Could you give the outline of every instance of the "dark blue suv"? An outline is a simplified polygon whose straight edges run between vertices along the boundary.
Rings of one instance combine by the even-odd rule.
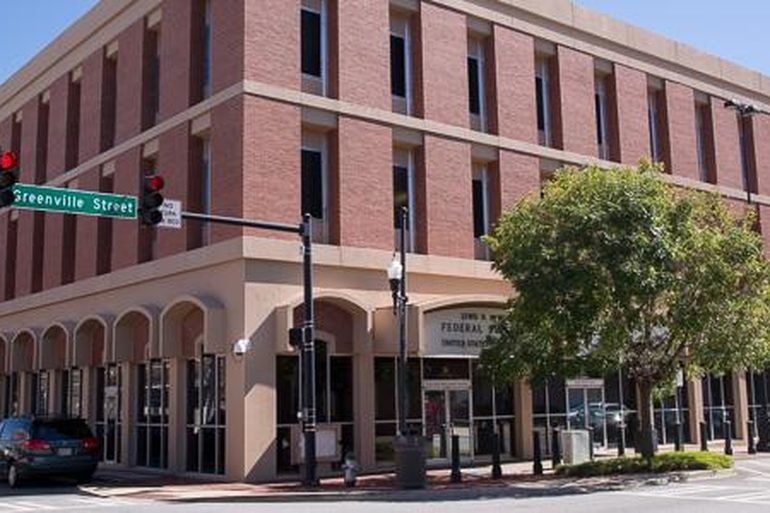
[[[22,481],[36,477],[72,477],[81,483],[90,481],[97,467],[98,461],[98,443],[85,421],[81,419],[28,417],[10,417],[0,423],[0,477],[5,476],[10,487],[18,487]]]

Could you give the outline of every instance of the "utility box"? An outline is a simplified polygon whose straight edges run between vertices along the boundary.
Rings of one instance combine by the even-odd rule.
[[[561,433],[561,444],[563,456],[563,460],[565,464],[572,465],[579,464],[590,461],[591,455],[591,442],[589,430],[563,430]]]

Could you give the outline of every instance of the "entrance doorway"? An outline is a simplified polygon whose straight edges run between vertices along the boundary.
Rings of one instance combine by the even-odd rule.
[[[427,451],[429,460],[441,460],[452,459],[452,436],[456,434],[459,438],[459,452],[461,459],[473,459],[473,446],[471,414],[471,383],[467,381],[436,381],[432,382],[425,380],[423,389],[424,434],[427,440]]]
[[[575,380],[575,382],[567,382],[567,429],[592,429],[593,435],[593,443],[595,447],[607,448],[607,428],[603,380]]]
[[[101,461],[109,463],[118,463],[120,459],[122,423],[121,418],[121,380],[120,367],[116,364],[109,364],[105,367],[97,368],[97,383],[96,388],[97,392],[96,403],[96,430],[101,450]]]

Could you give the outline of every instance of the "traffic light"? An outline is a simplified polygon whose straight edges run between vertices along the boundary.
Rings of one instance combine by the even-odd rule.
[[[18,179],[18,171],[17,169],[18,159],[15,153],[10,150],[5,152],[0,152],[0,207],[7,207],[14,203],[15,199],[13,188]]]
[[[160,192],[163,188],[165,183],[162,177],[158,175],[149,175],[144,178],[140,209],[140,218],[143,225],[152,226],[159,224],[163,219],[163,215],[159,209],[163,203],[164,199]]]

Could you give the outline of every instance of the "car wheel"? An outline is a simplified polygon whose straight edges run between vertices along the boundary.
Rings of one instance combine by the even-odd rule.
[[[88,472],[90,473],[81,474],[77,476],[76,480],[78,484],[86,484],[90,483],[93,479],[93,473]]]
[[[10,488],[18,488],[21,484],[21,480],[16,464],[11,464],[8,470],[7,477],[8,484]]]

